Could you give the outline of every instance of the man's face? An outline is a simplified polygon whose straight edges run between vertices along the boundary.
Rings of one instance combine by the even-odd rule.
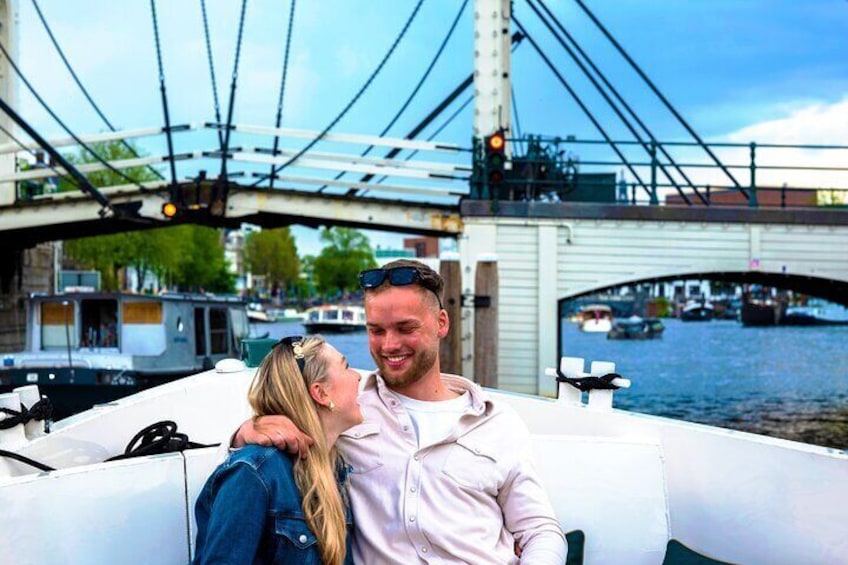
[[[448,330],[447,313],[437,307],[435,296],[430,292],[416,285],[382,288],[375,292],[366,292],[365,305],[370,352],[387,385],[400,392],[407,387],[420,381],[426,377],[439,378],[438,360],[440,339],[446,335]]]

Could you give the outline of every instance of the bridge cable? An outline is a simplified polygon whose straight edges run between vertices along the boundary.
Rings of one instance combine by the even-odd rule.
[[[646,193],[650,196],[650,191],[646,185],[632,165],[622,153],[616,144],[609,136],[606,131],[573,89],[563,77],[550,60],[544,53],[517,17],[513,13],[513,20],[549,68],[583,111],[608,144],[618,156],[621,160],[623,165],[628,169]]]
[[[27,152],[37,159],[38,158],[36,150],[30,148],[0,123],[0,131],[1,131],[23,150]],[[61,172],[53,165],[50,159],[46,164],[48,168],[55,172],[57,176],[63,178],[71,184],[78,190],[80,190],[79,184],[73,176]]]
[[[291,40],[294,20],[296,0],[291,0],[289,17],[281,80],[275,122],[275,128],[280,128],[282,121],[282,114],[284,101],[284,97],[289,59]],[[272,151],[272,155],[276,157],[279,147],[280,136],[275,133]],[[274,188],[275,175],[271,164],[270,189]]]
[[[81,148],[90,153],[92,157],[111,171],[130,183],[138,187],[141,191],[145,192],[149,190],[136,180],[128,176],[98,155],[94,150],[74,133],[56,114],[38,93],[11,57],[2,42],[0,42],[0,52],[8,61],[15,73],[44,109],[57,123]],[[33,136],[34,129],[27,124],[26,127],[22,126],[28,134],[59,162],[64,169],[68,164],[80,177],[85,178],[81,173],[53,148],[51,144],[37,133]],[[85,185],[89,187],[87,191],[91,194],[90,190],[95,188],[86,178]],[[11,107],[7,106],[12,112]]]
[[[359,90],[341,112],[311,141],[286,162],[281,165],[273,167],[270,175],[263,175],[255,182],[250,186],[253,187],[284,169],[302,156],[322,139],[346,114],[370,85],[382,69],[395,50],[401,40],[414,20],[424,0],[418,0],[417,3],[402,29],[377,67]]]
[[[69,73],[83,94],[97,114],[111,131],[116,132],[118,131],[107,118],[94,101],[84,86],[65,55],[46,20],[36,0],[31,0],[36,12],[57,52]],[[130,152],[136,158],[140,157],[136,149],[125,140],[122,139],[121,142]],[[148,165],[147,168],[160,179],[164,178],[162,174],[152,166]]]
[[[161,51],[157,16],[156,11],[155,0],[150,0],[155,45],[158,67],[161,98],[163,109],[165,125],[171,177],[171,194],[172,200],[176,200],[177,181],[172,136],[171,131],[167,97]]]
[[[646,134],[655,147],[659,149],[675,169],[683,178],[703,204],[709,206],[709,202],[698,190],[682,169],[677,164],[662,144],[658,142],[650,130],[591,59],[569,32],[564,27],[556,16],[548,9],[543,0],[538,0],[539,4],[563,35],[582,57],[606,87]],[[619,110],[574,52],[563,40],[551,26],[531,0],[527,0],[527,3],[583,72],[634,136],[645,151],[651,156],[651,149]],[[691,205],[689,199],[675,180],[670,176],[663,163],[658,163],[660,170],[677,191],[687,204]]]
[[[462,82],[406,136],[406,139],[413,139],[444,111],[447,107],[473,83],[473,74],[471,74]],[[456,111],[438,128],[432,134],[425,139],[430,142],[453,121],[474,99],[473,95],[466,99]],[[515,52],[525,37],[519,32],[514,32],[511,38],[511,53]],[[391,158],[400,153],[401,148],[393,148],[383,158]],[[417,149],[412,151],[404,160],[408,161],[421,151]],[[374,183],[381,185],[390,175],[384,175]],[[360,179],[365,183],[375,175],[369,174]]]
[[[227,188],[227,156],[232,128],[232,119],[233,115],[241,48],[243,37],[243,31],[247,4],[247,0],[242,0],[237,39],[232,75],[226,127],[224,133],[224,143],[222,148],[221,163],[221,170],[219,178],[214,187],[212,201],[218,200],[219,196],[226,198]],[[219,195],[218,192],[220,183],[224,183],[223,195]]]
[[[517,102],[514,89],[511,83],[510,85],[510,97],[512,105],[512,111],[514,116],[515,128],[515,137],[520,141],[516,145],[521,149],[520,142],[522,138],[519,115]]]
[[[738,182],[730,171],[703,141],[695,131],[677,111],[648,77],[612,35],[586,6],[582,0],[574,0],[586,14],[613,45],[667,108],[696,141],[701,148],[711,157],[714,162],[727,176],[746,199],[750,200],[749,194]]]
[[[565,36],[578,50],[587,63],[603,82],[606,87],[616,96],[618,100],[648,135],[654,143],[654,147],[658,147],[670,161],[674,164],[673,160],[661,144],[657,144],[656,140],[645,125],[591,60],[589,56],[578,46],[571,35],[567,32],[553,13],[548,10],[543,1],[539,0],[539,4],[543,7],[548,16],[547,20],[531,0],[526,0],[528,4],[545,26],[593,85],[622,122],[649,156],[653,157],[653,150],[636,130],[631,123],[581,60],[551,25],[549,20],[553,20],[559,29]],[[691,203],[676,181],[668,172],[663,163],[657,162],[660,170],[689,206]],[[676,169],[686,180],[704,204],[708,205],[707,200],[701,195],[681,169],[675,165]],[[656,188],[652,186],[652,191]]]
[[[395,124],[400,117],[408,108],[410,104],[421,88],[436,64],[453,34],[469,0],[464,0],[459,9],[451,25],[431,61],[415,87],[395,115],[377,136],[383,137]],[[375,146],[371,144],[359,155],[363,157],[369,154]],[[333,180],[338,180],[347,173],[342,170]],[[371,174],[368,178],[363,177],[359,182],[367,182],[375,175]],[[352,189],[347,196],[353,196],[357,189]],[[317,192],[321,193],[327,186],[321,186]]]
[[[201,4],[202,18],[207,56],[209,64],[215,116],[217,124],[221,122],[219,101],[212,49],[209,31],[206,7],[205,0],[201,0]],[[218,131],[219,147],[223,148],[223,132],[219,129]]]

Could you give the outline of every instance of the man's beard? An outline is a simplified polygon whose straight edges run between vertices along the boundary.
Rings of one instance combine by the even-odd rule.
[[[430,350],[413,356],[411,363],[402,374],[389,374],[384,364],[384,359],[380,357],[375,358],[375,362],[380,370],[381,375],[389,387],[394,388],[405,388],[421,380],[434,365],[437,359],[438,352]]]

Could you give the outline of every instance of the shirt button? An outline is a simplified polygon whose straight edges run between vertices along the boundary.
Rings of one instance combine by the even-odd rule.
[[[426,547],[422,547],[422,553],[426,553],[428,552],[428,548]]]
[[[405,431],[409,430],[408,429],[408,426],[406,425],[405,425],[401,428]]]
[[[416,492],[416,488],[413,486],[414,487],[410,487],[410,492]]]
[[[409,521],[411,522],[415,522],[415,516],[410,516]]]
[[[419,456],[418,455],[414,455],[413,459],[417,461],[419,460]]]
[[[298,539],[300,543],[306,543],[307,540],[307,536],[305,534],[301,534]]]

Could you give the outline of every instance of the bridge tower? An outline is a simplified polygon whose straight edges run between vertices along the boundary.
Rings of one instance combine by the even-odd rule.
[[[510,31],[511,17],[511,0],[475,0],[474,27],[474,137],[479,140],[501,129],[506,132],[506,138],[510,137],[511,125],[511,78],[510,73],[511,35]]]
[[[17,60],[17,42],[18,15],[17,0],[0,0],[0,40],[12,57]],[[17,96],[17,81],[10,63],[6,58],[0,58],[0,97],[10,105],[16,108]],[[0,205],[9,205],[15,202],[15,182],[10,182],[0,183]],[[15,172],[15,156],[14,151],[0,156],[0,175],[8,175]],[[0,124],[7,131],[13,132],[14,125],[12,121],[7,115],[0,113]],[[0,129],[0,144],[14,142]]]

